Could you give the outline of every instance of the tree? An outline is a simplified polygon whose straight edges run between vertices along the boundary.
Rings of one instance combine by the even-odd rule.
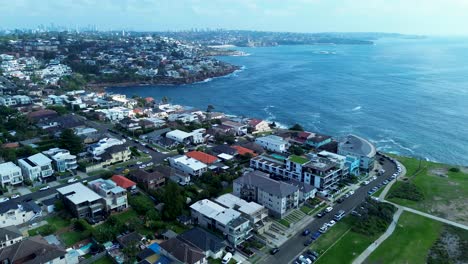
[[[299,155],[299,156],[304,154],[304,150],[299,146],[293,145],[289,148],[289,152],[295,155]]]
[[[83,143],[80,137],[76,135],[72,129],[67,129],[63,130],[60,136],[59,142],[59,146],[70,151],[70,153],[75,155],[82,152],[83,150]]]
[[[163,218],[167,220],[173,220],[182,213],[184,206],[185,202],[185,198],[182,194],[181,188],[173,181],[169,181],[162,195],[162,200],[165,204],[163,212]]]
[[[304,131],[303,127],[299,124],[295,123],[297,124],[294,124],[291,128],[290,126],[289,130],[298,131]]]
[[[129,203],[132,208],[139,214],[141,215],[145,215],[150,210],[154,209],[154,204],[151,199],[150,199],[146,196],[142,195],[138,195],[136,196],[130,196],[129,199]]]

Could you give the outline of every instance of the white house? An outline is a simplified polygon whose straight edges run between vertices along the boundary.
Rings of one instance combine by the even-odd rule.
[[[19,203],[13,200],[9,200],[9,201],[1,203],[0,210],[0,228],[3,227],[10,226],[14,225],[14,226],[26,223],[42,215],[42,210],[37,204],[32,201]]]
[[[190,133],[179,130],[175,130],[171,131],[166,134],[166,137],[182,144],[199,144],[204,142],[204,138],[202,134],[206,132],[206,130],[202,128],[198,129],[191,132]]]
[[[43,154],[42,153],[38,153],[27,158],[18,160],[19,167],[22,169],[23,175],[28,177],[32,181],[39,179],[44,179],[51,176],[55,172],[52,168],[52,160]]]
[[[125,139],[120,140],[115,138],[104,138],[93,144],[88,147],[87,150],[89,153],[96,157],[104,153],[106,149],[107,149],[113,146],[125,144]]]
[[[14,185],[19,184],[23,182],[23,178],[21,168],[12,162],[8,162],[0,164],[0,176],[1,186],[4,187],[9,184]]]
[[[274,152],[282,153],[286,152],[290,145],[288,142],[281,137],[273,135],[267,135],[269,136],[259,137],[255,139],[255,143],[256,143],[261,146],[265,149]]]
[[[88,183],[88,187],[90,188],[98,194],[105,199],[107,207],[107,211],[120,211],[124,209],[128,208],[127,191],[121,187],[111,180],[97,179]]]
[[[63,172],[77,169],[78,167],[76,156],[71,154],[68,150],[57,148],[53,148],[43,152],[43,153],[53,160],[54,168],[56,170],[59,172]]]
[[[195,159],[182,155],[184,156],[179,156],[168,158],[170,165],[174,168],[184,172],[190,175],[191,176],[200,176],[205,172],[207,171],[207,165]]]
[[[19,242],[23,239],[23,235],[21,231],[15,226],[8,226],[6,227],[0,228],[0,249],[4,248],[5,247],[10,246]]]

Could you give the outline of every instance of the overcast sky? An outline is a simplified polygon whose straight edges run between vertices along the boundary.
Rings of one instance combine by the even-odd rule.
[[[147,31],[170,30],[181,30],[195,28],[212,28],[307,32],[328,32],[332,31],[349,32],[367,32],[371,31],[439,35],[468,35],[468,0],[0,0],[0,28],[34,28],[40,24],[48,25],[52,23],[69,27],[95,25],[100,29],[126,29]]]

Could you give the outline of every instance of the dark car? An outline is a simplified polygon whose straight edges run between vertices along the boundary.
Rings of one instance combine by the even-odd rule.
[[[341,203],[346,199],[342,197],[338,199],[337,202],[337,203]]]
[[[272,249],[271,248],[270,253],[272,255],[274,255],[279,252],[279,248],[276,247]]]
[[[307,255],[311,255],[315,257],[316,258],[320,257],[319,256],[319,255],[316,251],[308,250],[306,251]]]
[[[309,229],[305,229],[302,234],[304,236],[306,236],[310,234],[310,230]]]
[[[314,241],[312,239],[308,239],[304,242],[304,246],[308,246]]]
[[[319,238],[321,235],[321,233],[317,231],[317,233],[316,231],[313,235],[312,233],[311,239],[315,240]]]
[[[225,251],[233,254],[235,253],[235,249],[229,246],[226,246],[225,249]]]

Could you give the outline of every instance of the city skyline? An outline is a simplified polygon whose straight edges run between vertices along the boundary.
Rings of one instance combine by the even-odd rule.
[[[218,0],[210,1],[188,0],[177,1],[155,0],[123,0],[119,1],[111,0],[100,1],[84,0],[73,1],[69,0],[62,1],[52,0],[47,3],[25,0],[1,3],[0,10],[2,12],[1,29],[25,28],[34,29],[41,25],[56,25],[70,29],[87,27],[95,25],[96,29],[107,30],[158,31],[201,29],[227,29],[291,32],[390,32],[408,34],[441,35],[468,35],[468,30],[464,27],[468,22],[468,2],[459,0],[441,1],[437,0],[423,1],[419,0],[410,2],[381,0],[367,1],[334,0],[330,1],[314,0],[293,0],[281,1],[249,0],[232,1]]]

